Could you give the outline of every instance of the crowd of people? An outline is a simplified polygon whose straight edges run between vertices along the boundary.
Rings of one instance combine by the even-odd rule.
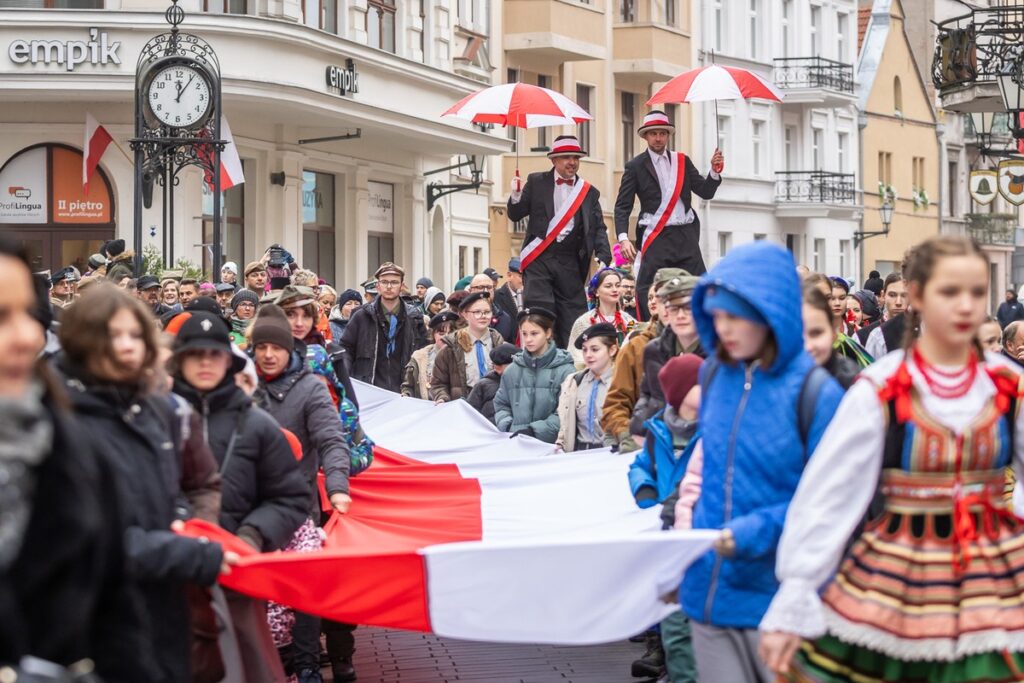
[[[675,266],[656,269],[642,306],[628,265],[597,267],[585,286],[586,311],[567,320],[528,299],[520,259],[459,280],[449,294],[425,276],[409,288],[406,270],[387,261],[358,289],[334,288],[275,245],[242,269],[228,261],[214,282],[138,274],[122,240],[89,259],[90,270],[32,274],[19,246],[0,238],[0,482],[4,507],[0,527],[0,663],[29,677],[49,662],[77,681],[321,681],[321,662],[329,662],[335,681],[353,680],[354,627],[264,603],[216,585],[239,558],[218,545],[176,533],[187,518],[218,524],[259,551],[319,549],[328,515],[350,511],[349,481],[372,464],[373,440],[361,429],[354,380],[436,404],[464,400],[501,431],[550,443],[554,454],[609,448],[629,460],[628,482],[639,508],[660,507],[664,529],[720,529],[714,550],[690,566],[679,589],[680,611],[638,637],[647,649],[631,666],[631,675],[683,682],[910,680],[959,681],[1024,680],[1022,533],[1003,492],[1012,488],[1024,346],[1024,309],[1011,291],[994,318],[987,311],[987,261],[971,240],[941,236],[911,249],[900,272],[870,274],[863,286],[796,266],[789,252],[764,242],[737,247],[702,278]]]

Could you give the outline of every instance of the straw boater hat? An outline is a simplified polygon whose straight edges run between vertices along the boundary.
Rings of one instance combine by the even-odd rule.
[[[587,152],[582,149],[576,136],[570,135],[561,135],[556,138],[553,143],[551,149],[547,154],[548,158],[568,156],[581,157],[587,156]]]
[[[653,110],[645,116],[642,124],[638,129],[638,135],[642,136],[647,132],[657,130],[664,130],[673,133],[675,128],[665,113],[658,110]]]

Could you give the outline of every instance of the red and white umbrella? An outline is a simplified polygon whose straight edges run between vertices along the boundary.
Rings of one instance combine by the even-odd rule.
[[[648,105],[663,103],[687,103],[716,100],[728,100],[746,98],[757,98],[781,102],[783,95],[777,88],[756,74],[744,69],[713,64],[685,72],[674,78],[664,85],[647,101]]]
[[[566,125],[575,125],[593,118],[588,112],[562,94],[542,87],[520,83],[512,83],[490,87],[467,96],[447,110],[442,116],[453,116],[476,123],[486,123],[525,128]]]

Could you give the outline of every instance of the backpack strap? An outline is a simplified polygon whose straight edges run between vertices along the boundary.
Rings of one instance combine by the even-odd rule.
[[[822,389],[831,376],[826,369],[820,366],[815,366],[809,371],[804,380],[798,400],[798,427],[801,439],[806,447],[810,430],[816,410],[818,399]]]
[[[701,381],[701,400],[703,403],[707,391],[720,365],[719,359],[714,356],[710,356],[704,360],[703,369],[703,377]]]

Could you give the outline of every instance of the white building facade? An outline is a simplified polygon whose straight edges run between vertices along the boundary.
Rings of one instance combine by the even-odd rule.
[[[465,184],[468,167],[431,173],[454,162],[510,150],[508,139],[439,115],[463,96],[490,83],[492,70],[488,61],[489,0],[303,0],[181,0],[187,15],[181,29],[206,39],[217,53],[223,81],[223,108],[244,166],[245,183],[224,193],[224,259],[243,263],[258,258],[270,243],[279,243],[332,284],[342,287],[358,285],[385,259],[403,264],[411,280],[426,275],[447,283],[463,253],[488,258],[487,190],[458,192],[430,202],[429,183]],[[146,0],[46,0],[44,4],[26,0],[24,8],[0,8],[0,221],[0,229],[24,239],[40,269],[82,262],[105,239],[120,237],[132,242],[134,173],[128,141],[133,135],[134,68],[143,44],[166,29],[165,3]],[[213,202],[197,169],[188,169],[174,189],[174,218],[167,216],[160,188],[143,216],[145,246],[158,248],[166,260],[209,265]],[[118,148],[108,148],[87,197],[81,187],[81,154],[86,113],[90,113],[112,133]],[[330,83],[331,67],[354,76],[357,86],[344,92]]]
[[[697,64],[715,63],[745,68],[776,84],[786,94],[783,103],[749,99],[689,106],[694,116],[693,143],[696,159],[708,159],[717,143],[726,156],[725,180],[712,201],[703,203],[703,252],[709,265],[739,244],[763,238],[788,247],[797,261],[818,272],[861,281],[855,238],[862,214],[859,160],[859,135],[854,74],[857,49],[857,3],[851,0],[708,0],[693,4]]]

